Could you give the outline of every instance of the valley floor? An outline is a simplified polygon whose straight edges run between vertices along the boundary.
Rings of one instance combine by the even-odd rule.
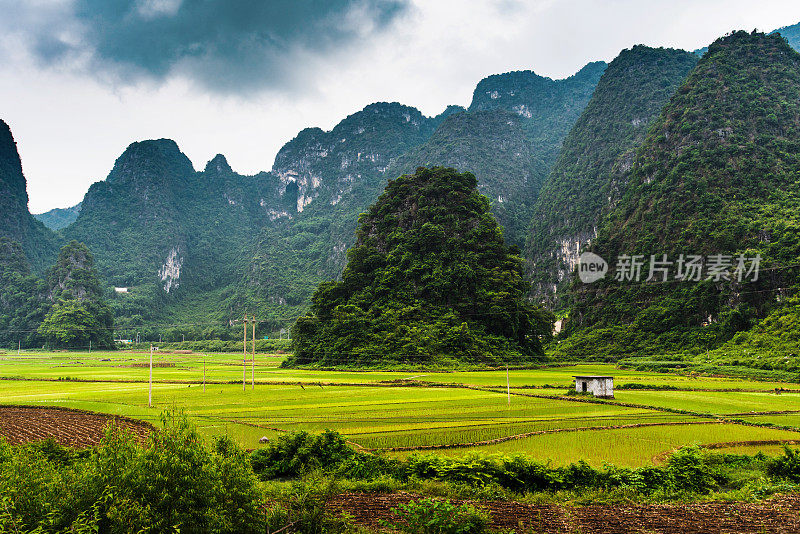
[[[671,451],[692,444],[736,453],[779,452],[783,444],[800,442],[800,384],[632,371],[601,364],[585,364],[510,371],[506,385],[506,370],[439,373],[419,372],[345,372],[279,369],[282,356],[256,355],[254,387],[251,361],[246,362],[246,385],[242,387],[243,364],[241,355],[157,354],[153,372],[153,407],[148,407],[148,354],[124,352],[94,353],[38,353],[0,354],[0,404],[72,408],[132,418],[156,424],[163,410],[185,410],[204,436],[229,435],[247,449],[260,448],[259,438],[273,438],[288,431],[333,429],[343,434],[356,447],[402,458],[419,451],[461,456],[470,453],[518,453],[559,466],[583,460],[596,467],[606,463],[631,467],[661,463]],[[613,401],[565,395],[575,374],[614,375],[616,391]],[[0,410],[0,435],[7,430]]]

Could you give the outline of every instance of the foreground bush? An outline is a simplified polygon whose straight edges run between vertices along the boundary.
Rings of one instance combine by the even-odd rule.
[[[391,511],[399,518],[394,521],[385,522],[384,526],[413,534],[478,534],[485,531],[490,522],[490,514],[465,503],[460,505],[453,504],[448,500],[422,499],[399,505]]]
[[[253,452],[251,458],[253,470],[265,479],[294,478],[317,469],[333,473],[347,478],[364,479],[385,474],[396,473],[397,462],[354,450],[338,432],[327,430],[321,434],[315,435],[303,431],[281,436],[264,448]]]
[[[767,471],[771,476],[788,479],[794,482],[800,482],[800,450],[794,449],[784,446],[783,454],[779,457],[770,460]]]
[[[524,456],[470,455],[461,458],[432,455],[414,455],[404,460],[389,459],[353,449],[341,435],[330,431],[317,435],[301,432],[283,435],[265,448],[249,455],[228,438],[219,438],[209,448],[183,416],[165,415],[163,428],[153,432],[147,443],[139,446],[132,435],[110,426],[98,449],[77,451],[62,447],[51,441],[12,447],[0,439],[0,532],[33,533],[66,532],[199,532],[240,533],[274,531],[287,527],[298,533],[331,533],[353,531],[352,525],[345,519],[326,514],[326,503],[346,485],[368,491],[392,491],[403,489],[446,497],[473,498],[477,495],[501,497],[510,493],[573,492],[592,500],[603,491],[628,499],[671,500],[722,491],[741,490],[737,498],[760,498],[778,491],[793,491],[800,480],[800,452],[787,448],[781,457],[714,454],[697,447],[685,448],[672,455],[666,465],[632,469],[607,466],[596,468],[582,462],[555,468]],[[398,528],[418,529],[429,523],[439,530],[408,530],[412,532],[477,532],[481,526],[469,510],[457,510],[440,501],[416,503],[400,510]],[[291,483],[262,483],[258,479],[291,479]],[[424,489],[438,488],[432,494]]]
[[[263,531],[263,513],[259,509],[261,498],[256,477],[248,465],[246,453],[227,438],[221,438],[210,449],[182,417],[165,416],[164,429],[154,432],[146,446],[139,446],[130,434],[112,427],[107,432],[100,447],[89,453],[76,453],[50,442],[13,447],[4,442],[0,443],[0,493],[3,497],[0,525],[1,532],[133,532],[201,532],[242,533]]]

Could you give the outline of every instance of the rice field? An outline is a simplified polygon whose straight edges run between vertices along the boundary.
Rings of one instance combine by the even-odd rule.
[[[516,454],[521,453],[553,465],[562,465],[575,462],[577,457],[594,466],[600,466],[604,464],[632,467],[661,462],[668,453],[686,445],[704,445],[731,441],[735,437],[736,441],[796,440],[800,438],[798,433],[772,429],[713,423],[715,424],[664,426],[599,430],[583,432],[569,432],[549,434],[484,447],[482,452],[491,453]],[[754,454],[762,449],[773,454],[780,452],[780,445],[758,447],[749,447],[747,454]],[[441,453],[451,455],[464,455],[467,451],[457,449],[445,449]],[[734,452],[725,447],[725,452]]]
[[[156,423],[164,410],[184,410],[206,438],[228,434],[247,448],[258,448],[261,436],[272,438],[284,432],[338,430],[357,446],[403,456],[417,450],[444,454],[487,453],[521,453],[557,464],[585,460],[592,464],[644,465],[660,461],[664,454],[685,445],[735,442],[734,447],[753,447],[743,443],[761,441],[765,451],[778,450],[780,441],[800,440],[800,392],[774,393],[776,387],[800,391],[798,384],[646,373],[616,369],[611,365],[561,366],[508,371],[511,396],[506,393],[506,370],[444,373],[382,372],[344,372],[280,369],[281,355],[256,355],[256,388],[251,385],[252,362],[247,362],[247,388],[242,391],[242,355],[158,354],[154,356],[153,407],[148,407],[149,354],[112,352],[108,353],[37,353],[0,355],[0,404],[62,406],[136,418]],[[575,374],[614,375],[616,384],[673,385],[681,390],[644,390],[618,389],[614,401],[605,402],[563,397]],[[720,419],[733,416],[795,427],[797,431],[723,423]],[[687,410],[709,415],[675,414],[668,409]],[[776,414],[797,409],[798,414]],[[536,397],[547,394],[561,398]]]

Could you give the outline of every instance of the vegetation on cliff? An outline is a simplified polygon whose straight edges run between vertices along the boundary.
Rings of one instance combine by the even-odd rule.
[[[552,296],[555,288],[568,280],[579,250],[594,237],[602,214],[608,211],[624,189],[626,175],[636,148],[644,139],[649,127],[698,60],[694,55],[685,51],[637,45],[620,53],[605,70],[590,101],[566,138],[556,164],[544,183],[535,204],[524,255],[531,263],[531,274],[538,296]]]
[[[576,284],[567,332],[583,331],[558,351],[602,349],[628,354],[690,347],[701,352],[713,348],[782,306],[787,296],[796,292],[799,281],[797,263],[800,253],[800,117],[800,56],[780,36],[738,31],[714,43],[660,115],[632,164],[628,187],[618,205],[602,225],[591,250],[613,263],[622,255],[643,255],[641,282],[615,282],[609,277],[591,286]],[[664,283],[662,274],[647,283],[651,254],[661,259],[664,254],[672,261],[698,254],[704,261],[699,281],[676,279],[678,264],[671,265],[671,279]],[[761,257],[759,276],[740,277],[735,272],[739,255],[749,258]],[[717,254],[727,263],[718,277],[710,269]]]

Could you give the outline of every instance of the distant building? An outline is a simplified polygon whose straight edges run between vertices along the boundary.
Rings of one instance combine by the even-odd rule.
[[[118,293],[128,293],[128,288],[126,287],[115,287],[114,290]]]
[[[575,380],[575,388],[578,393],[590,393],[599,398],[613,398],[613,377],[609,376],[596,376],[591,375],[587,376],[574,376]]]

